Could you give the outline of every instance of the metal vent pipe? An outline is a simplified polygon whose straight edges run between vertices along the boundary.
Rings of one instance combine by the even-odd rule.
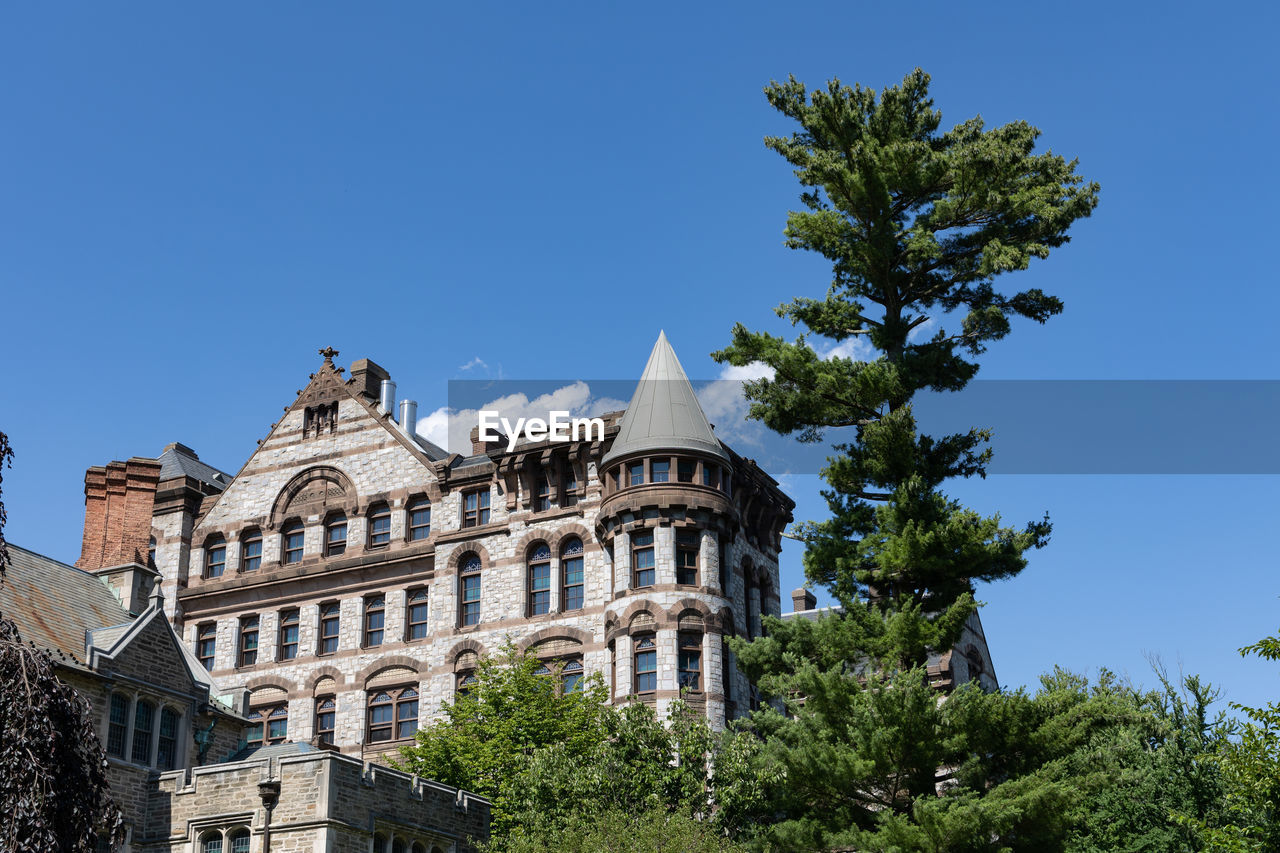
[[[395,416],[396,400],[396,383],[389,379],[381,381],[380,396],[380,410],[384,413],[391,413],[393,420]]]
[[[417,404],[415,400],[406,399],[400,402],[400,425],[402,430],[408,435],[412,436],[416,433],[417,411]]]

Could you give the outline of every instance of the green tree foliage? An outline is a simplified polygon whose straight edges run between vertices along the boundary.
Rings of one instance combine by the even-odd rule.
[[[59,678],[49,653],[23,641],[15,624],[0,613],[0,769],[0,853],[30,853],[52,850],[86,853],[95,850],[98,833],[121,836],[122,817],[109,792],[105,772],[105,756],[88,702]],[[5,511],[0,493],[0,585],[9,559],[4,537]],[[0,484],[4,467],[11,463],[12,452],[7,435],[0,431]]]
[[[971,584],[1013,576],[1025,566],[1024,551],[1044,545],[1050,530],[1047,519],[1014,529],[958,505],[939,489],[947,478],[981,475],[989,458],[984,429],[936,438],[918,434],[910,403],[919,390],[959,390],[977,373],[976,355],[1009,332],[1014,317],[1042,322],[1062,310],[1061,300],[1035,289],[1009,294],[996,289],[996,280],[1067,242],[1070,224],[1094,210],[1099,188],[1075,175],[1075,162],[1033,150],[1039,131],[1022,121],[988,129],[978,117],[940,133],[941,116],[928,96],[929,76],[918,70],[882,93],[834,81],[812,93],[794,79],[765,88],[771,105],[801,126],[791,137],[768,137],[765,143],[795,166],[805,210],[790,213],[785,231],[787,246],[820,253],[832,262],[833,280],[824,299],[798,298],[776,309],[781,316],[808,330],[792,342],[736,324],[730,345],[714,357],[738,366],[759,362],[771,367],[774,375],[747,384],[752,415],[774,430],[816,442],[828,428],[851,427],[854,434],[824,471],[832,519],[803,527],[809,580],[827,586],[846,607],[870,587],[893,610],[920,603],[928,614],[972,609]],[[878,356],[869,362],[820,355],[814,338],[838,344],[863,335]],[[927,639],[936,647],[955,639],[944,632]],[[959,326],[947,332],[940,321],[954,316]],[[939,325],[931,336],[922,335],[933,321]],[[902,663],[921,663],[918,654]]]
[[[562,694],[554,676],[539,674],[542,662],[508,644],[499,655],[481,660],[470,692],[445,708],[445,718],[419,731],[413,746],[403,748],[399,765],[420,775],[481,794],[494,802],[490,850],[505,850],[508,844],[556,846],[569,829],[611,811],[617,815],[671,814],[675,826],[687,828],[689,819],[704,818],[708,833],[723,835],[735,829],[733,816],[758,810],[767,782],[752,761],[760,743],[747,735],[722,738],[710,729],[705,718],[676,702],[665,724],[648,706],[636,703],[615,709],[599,676],[584,681],[582,691]]]
[[[591,812],[583,810],[576,813],[561,827],[549,832],[516,835],[503,849],[509,853],[543,853],[552,849],[564,853],[737,853],[744,850],[706,824],[681,813],[655,808],[638,814],[614,809]]]
[[[1222,818],[1216,823],[1201,815],[1182,813],[1180,817],[1184,823],[1198,830],[1208,843],[1206,849],[1228,853],[1259,850],[1280,850],[1280,703],[1273,702],[1260,709],[1233,703],[1232,707],[1247,717],[1236,738],[1220,744],[1217,759],[1226,789]],[[1256,655],[1270,661],[1280,661],[1280,635],[1265,638],[1239,650],[1242,655]]]

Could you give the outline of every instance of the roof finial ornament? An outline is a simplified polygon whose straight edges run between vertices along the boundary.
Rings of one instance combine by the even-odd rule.
[[[333,358],[339,354],[339,351],[329,346],[317,351],[321,355],[325,358],[325,365],[333,368]]]

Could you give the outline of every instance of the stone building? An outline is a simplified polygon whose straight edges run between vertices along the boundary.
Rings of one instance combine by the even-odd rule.
[[[169,445],[157,460],[134,459],[90,470],[86,478],[86,523],[80,567],[94,571],[105,561],[146,553],[162,578],[166,612],[224,697],[249,715],[248,744],[305,743],[365,759],[396,748],[467,686],[478,658],[511,643],[534,652],[570,690],[587,674],[602,675],[615,702],[644,701],[662,711],[681,693],[717,727],[749,708],[753,694],[726,652],[725,636],[759,634],[762,614],[780,614],[778,539],[795,506],[764,471],[717,440],[666,337],[660,335],[626,412],[604,413],[605,433],[571,441],[482,441],[475,430],[469,454],[448,453],[415,433],[416,404],[403,400],[397,421],[394,384],[385,370],[368,359],[353,363],[348,377],[326,349],[324,362],[234,477],[209,467],[184,445]]]
[[[106,773],[112,796],[124,814],[125,838],[117,850],[145,853],[241,853],[270,850],[430,853],[460,853],[474,849],[470,840],[488,837],[489,804],[483,798],[329,752],[311,750],[303,745],[246,749],[245,736],[251,725],[243,710],[219,701],[215,681],[173,629],[163,609],[155,570],[137,562],[110,566],[88,573],[9,543],[11,561],[0,589],[0,614],[16,623],[22,638],[49,652],[61,678],[88,700],[106,755]]]

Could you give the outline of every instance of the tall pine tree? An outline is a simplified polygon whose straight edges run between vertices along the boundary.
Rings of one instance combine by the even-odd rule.
[[[797,298],[776,310],[803,331],[794,341],[735,325],[730,345],[714,357],[737,366],[763,362],[772,376],[746,384],[751,415],[776,431],[815,443],[830,429],[845,428],[823,474],[830,519],[800,526],[809,581],[828,588],[842,606],[842,615],[820,620],[768,620],[768,637],[733,644],[741,667],[787,714],[765,706],[751,721],[766,741],[763,758],[784,779],[767,810],[766,838],[786,849],[826,849],[843,844],[862,849],[1054,849],[1066,826],[1058,821],[1073,795],[1053,780],[1020,780],[1000,770],[984,735],[1027,717],[1012,704],[986,701],[970,688],[940,706],[924,672],[929,651],[953,646],[974,607],[974,584],[1014,576],[1026,566],[1025,552],[1047,543],[1048,519],[1014,528],[962,506],[942,491],[946,480],[984,475],[990,454],[986,429],[937,437],[920,434],[911,407],[921,390],[959,391],[977,374],[979,356],[1020,317],[1042,322],[1063,310],[1061,300],[1035,289],[1012,293],[996,288],[997,281],[1067,242],[1068,227],[1096,207],[1098,187],[1075,174],[1076,162],[1034,150],[1039,131],[1022,121],[987,130],[979,117],[940,132],[941,118],[928,94],[929,76],[918,70],[882,93],[834,81],[812,93],[793,78],[765,89],[769,103],[800,126],[790,137],[768,137],[765,144],[791,162],[802,185],[804,209],[788,215],[786,245],[820,253],[832,263],[833,278],[824,299]],[[858,335],[875,351],[869,361],[822,355]],[[950,782],[952,796],[937,799],[940,768],[969,768]]]

